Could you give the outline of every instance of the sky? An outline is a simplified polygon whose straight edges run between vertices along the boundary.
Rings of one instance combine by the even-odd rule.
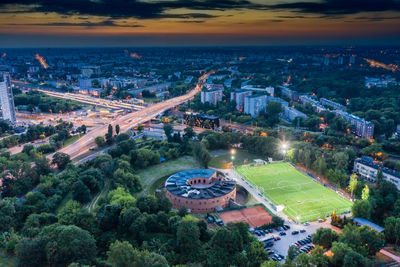
[[[350,45],[400,45],[400,0],[38,0],[0,0],[0,47],[40,47],[135,46],[196,46],[259,45],[337,44]]]

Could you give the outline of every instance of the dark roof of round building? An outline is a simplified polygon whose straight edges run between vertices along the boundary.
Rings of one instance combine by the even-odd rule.
[[[186,182],[189,180],[195,178],[209,178],[215,174],[215,170],[203,169],[194,169],[192,170],[188,170],[176,173],[168,178],[165,183],[165,188],[171,193],[180,197],[195,199],[210,199],[220,197],[228,194],[234,190],[236,185],[235,181],[229,180],[213,181],[208,187],[202,188],[194,187]]]

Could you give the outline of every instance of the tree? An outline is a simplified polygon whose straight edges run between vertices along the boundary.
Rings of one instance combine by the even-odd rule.
[[[376,177],[376,182],[379,187],[382,183],[384,179],[383,173],[382,170],[378,170]]]
[[[383,234],[380,233],[372,229],[368,226],[359,227],[355,225],[347,224],[344,228],[339,240],[341,242],[345,243],[355,251],[366,257],[367,256],[374,256],[379,250],[383,248],[384,244]]]
[[[311,251],[310,255],[312,264],[313,264],[317,267],[327,267],[329,263],[329,257],[324,254],[324,250],[323,247],[319,246],[317,246]]]
[[[343,267],[363,266],[366,266],[366,262],[367,262],[366,258],[364,257],[360,254],[354,251],[350,251],[346,253],[346,254],[343,261]]]
[[[144,125],[143,124],[139,124],[137,127],[137,129],[138,133],[142,133],[144,129]]]
[[[400,239],[400,218],[392,217],[388,217],[385,221],[385,236],[386,240],[396,245],[396,247],[399,243]]]
[[[109,204],[114,205],[120,205],[122,208],[121,214],[122,214],[128,209],[134,206],[136,202],[136,199],[130,194],[121,187],[116,188],[118,189],[113,190],[108,193],[107,198],[109,200]]]
[[[16,249],[16,255],[18,260],[19,266],[24,267],[38,266],[39,267],[47,265],[45,246],[46,244],[45,239],[41,237],[30,239],[32,238],[24,238],[17,244]]]
[[[359,182],[356,174],[352,174],[350,177],[349,185],[349,189],[351,193],[352,197],[354,197],[355,193],[356,190]]]
[[[81,132],[84,134],[86,134],[87,129],[86,125],[83,124],[81,127]]]
[[[287,259],[292,260],[294,260],[297,255],[299,254],[299,250],[296,246],[292,245],[290,246],[289,247],[288,252]]]
[[[338,169],[345,171],[347,170],[349,161],[349,157],[347,153],[343,152],[339,152],[334,154],[335,168]]]
[[[103,136],[97,136],[95,139],[95,141],[96,145],[100,148],[105,146],[106,144],[106,143]]]
[[[108,130],[106,134],[105,135],[106,142],[109,146],[110,145],[113,143],[113,128],[111,124],[108,125]]]
[[[58,216],[59,220],[57,221],[61,224],[68,225],[75,225],[83,229],[91,232],[94,230],[97,223],[95,218],[93,214],[86,209],[82,208],[80,203],[76,201],[71,200],[66,203],[64,207],[59,210]]]
[[[339,267],[343,266],[344,260],[344,259],[347,254],[352,252],[352,250],[347,244],[340,242],[333,242],[331,250],[333,254],[333,255],[330,260],[333,266],[335,266]]]
[[[0,232],[2,233],[10,231],[11,227],[15,227],[16,219],[16,210],[14,201],[10,198],[6,198],[1,200],[0,201]]]
[[[89,188],[80,180],[79,180],[73,184],[72,189],[72,193],[73,199],[81,203],[85,203],[89,202],[91,198],[91,194]]]
[[[307,254],[303,253],[302,253],[293,261],[298,265],[296,266],[308,267],[312,267],[313,265],[311,261],[311,259]]]
[[[120,130],[120,126],[117,124],[115,127],[116,134],[119,135]]]
[[[196,159],[206,168],[208,167],[208,164],[211,159],[211,156],[205,146],[203,142],[198,142],[193,144],[193,154]]]
[[[129,242],[125,241],[121,242],[117,240],[118,241],[116,241],[110,245],[110,249],[107,253],[108,259],[107,257],[107,262],[111,264],[112,266],[125,267],[130,267],[134,265],[135,259],[135,251],[133,247]]]
[[[47,241],[46,250],[47,262],[52,266],[64,266],[70,263],[75,262],[83,264],[91,264],[94,260],[96,256],[96,242],[89,232],[76,226],[70,225],[67,226],[54,224],[43,229],[41,236]]]
[[[321,246],[327,249],[328,249],[331,247],[332,243],[338,239],[338,235],[336,232],[329,228],[320,228],[318,229],[317,229],[316,233],[312,235],[312,239],[313,243]]]
[[[193,129],[192,127],[188,126],[184,129],[184,136],[188,138],[189,139],[194,138],[192,137],[196,136],[196,134]]]
[[[359,217],[367,219],[370,219],[372,208],[372,207],[369,201],[367,200],[356,200],[353,205],[352,208],[352,213],[353,217]]]
[[[64,170],[68,164],[69,163],[71,162],[70,156],[67,154],[61,152],[57,152],[53,155],[52,164],[56,164],[59,170]]]
[[[180,252],[181,257],[184,262],[188,261],[189,259],[194,262],[198,255],[199,249],[201,245],[199,238],[200,238],[200,233],[199,228],[195,222],[191,221],[181,221],[178,227],[177,232],[177,246]]]
[[[369,198],[370,193],[368,185],[366,184],[362,191],[361,199],[364,200],[368,200]]]
[[[173,127],[172,125],[168,123],[164,123],[164,124],[163,128],[166,136],[169,141],[172,139]]]
[[[35,147],[31,144],[26,144],[28,145],[24,145],[22,152],[29,155],[29,154],[34,148]]]
[[[274,101],[270,101],[272,102],[269,102],[266,108],[267,121],[270,126],[272,126],[276,123],[279,122],[279,115],[283,110],[282,105],[280,102]]]

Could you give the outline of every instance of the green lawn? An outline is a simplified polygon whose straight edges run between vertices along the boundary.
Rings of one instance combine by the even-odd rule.
[[[284,205],[284,213],[293,219],[300,222],[311,221],[330,215],[334,211],[339,214],[350,210],[352,203],[332,190],[316,182],[311,178],[305,174],[297,170],[288,163],[275,163],[271,164],[258,166],[243,166],[236,169],[238,173],[247,179],[253,184],[261,188],[264,193],[276,206]]]
[[[65,141],[64,143],[64,147],[69,145],[73,143],[78,140],[81,136],[82,135],[76,135],[72,136]]]
[[[197,169],[201,167],[197,161],[193,157],[189,156],[184,156],[173,160],[169,160],[163,163],[138,171],[138,175],[141,181],[143,188],[139,195],[147,194],[151,191],[155,190],[156,185],[152,185],[155,183],[160,183],[162,182],[161,178],[165,177],[165,180],[168,176],[177,172],[189,169]]]
[[[236,149],[234,155],[231,154],[229,150],[223,151],[218,150],[217,156],[212,157],[212,158],[209,163],[209,166],[212,167],[221,169],[225,169],[230,168],[230,164],[232,161],[232,156],[234,157],[233,162],[234,166],[237,166],[249,163],[255,159],[259,159],[261,157],[254,154],[248,153],[247,151],[241,150]],[[212,151],[211,154],[213,154]]]

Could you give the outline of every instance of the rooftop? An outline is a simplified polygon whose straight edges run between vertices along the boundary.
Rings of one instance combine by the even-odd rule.
[[[379,232],[383,232],[384,230],[384,228],[378,225],[363,218],[361,218],[357,217],[353,219],[353,221],[362,226],[366,225],[375,230]]]
[[[355,160],[355,162],[360,163],[367,166],[371,167],[375,169],[382,170],[383,173],[389,174],[396,177],[400,179],[400,173],[394,170],[383,166],[384,165],[377,164],[368,160],[361,158],[359,158]]]
[[[188,170],[176,173],[168,178],[165,183],[165,186],[168,191],[173,194],[181,197],[195,199],[210,199],[219,197],[227,194],[233,191],[236,185],[235,181],[229,180],[215,181],[205,186],[191,185],[186,182],[189,180],[195,178],[209,178],[215,174],[215,170],[205,169],[194,169],[192,170]]]

